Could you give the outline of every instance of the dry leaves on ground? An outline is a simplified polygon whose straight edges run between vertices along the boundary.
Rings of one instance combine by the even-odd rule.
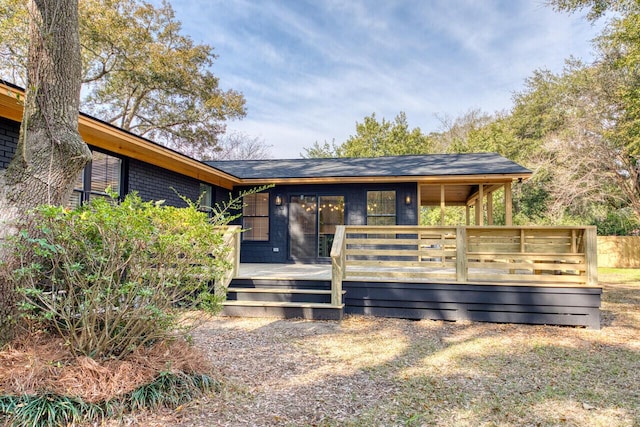
[[[214,376],[224,383],[222,392],[194,402],[180,410],[140,416],[125,421],[136,425],[179,426],[368,426],[423,425],[458,426],[497,425],[640,426],[640,321],[639,286],[631,285],[627,290],[616,285],[605,289],[602,330],[566,327],[431,321],[415,321],[354,316],[339,322],[315,322],[296,320],[215,318],[196,330],[194,340],[214,364]]]

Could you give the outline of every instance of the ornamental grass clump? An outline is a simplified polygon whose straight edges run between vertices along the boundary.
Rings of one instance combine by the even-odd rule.
[[[194,203],[187,201],[187,208],[168,207],[156,202],[143,202],[139,196],[132,194],[119,203],[107,198],[97,198],[79,209],[69,210],[60,207],[44,206],[35,210],[16,238],[9,242],[15,255],[12,266],[5,265],[6,280],[13,280],[23,298],[20,307],[23,318],[32,329],[49,332],[61,336],[74,356],[86,356],[96,359],[120,359],[141,346],[147,346],[193,328],[193,323],[183,321],[186,310],[217,311],[223,292],[216,291],[213,284],[231,267],[225,256],[231,249],[223,241],[223,229],[230,217],[216,214],[214,221]]]

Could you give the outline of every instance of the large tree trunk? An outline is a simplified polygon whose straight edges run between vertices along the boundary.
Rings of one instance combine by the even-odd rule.
[[[70,196],[75,178],[91,158],[91,154],[78,132],[79,99],[81,83],[81,62],[78,32],[78,0],[33,0],[29,2],[30,19],[30,40],[24,112],[16,154],[9,166],[0,176],[0,240],[17,231],[13,223],[23,217],[29,209],[42,204],[63,205]],[[7,283],[0,280],[0,345],[11,339],[15,333],[15,290]],[[6,261],[11,255],[0,250],[0,254]]]

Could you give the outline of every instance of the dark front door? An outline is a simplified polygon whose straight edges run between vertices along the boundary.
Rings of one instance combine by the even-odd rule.
[[[317,200],[316,196],[291,196],[290,200],[289,213],[290,257],[293,259],[315,259],[317,252]]]
[[[318,206],[319,215],[318,234],[318,257],[325,258],[330,256],[332,246],[337,225],[344,225],[344,196],[320,196]]]

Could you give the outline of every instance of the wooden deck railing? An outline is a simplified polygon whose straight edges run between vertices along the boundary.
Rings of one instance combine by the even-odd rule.
[[[230,269],[225,271],[224,275],[216,281],[216,289],[226,289],[233,278],[237,277],[240,264],[240,243],[241,227],[237,225],[230,225],[223,228],[224,233],[223,238],[224,244],[231,249],[227,252],[224,260],[228,262],[233,267]]]
[[[584,285],[597,286],[597,255],[595,227],[560,227],[470,226],[452,227],[386,226],[338,226],[332,249],[332,290],[337,302],[341,292],[343,280],[430,282],[464,282],[505,284]]]

